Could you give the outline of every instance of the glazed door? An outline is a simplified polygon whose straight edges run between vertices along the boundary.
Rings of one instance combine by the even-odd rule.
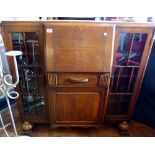
[[[18,91],[20,94],[20,98],[18,101],[18,106],[23,120],[26,120],[34,122],[43,122],[47,120],[46,103],[47,103],[46,99],[45,88],[45,80],[44,61],[43,40],[43,34],[42,27],[38,26],[30,25],[28,26],[15,25],[11,26],[12,25],[3,26],[3,33],[5,44],[7,51],[12,50],[19,50],[23,52],[23,54],[22,55],[17,57],[18,69],[20,78],[18,87]],[[13,64],[11,59],[9,59],[10,69],[11,67],[11,72],[14,76],[14,71],[12,65]]]
[[[116,30],[115,45],[115,49],[113,65],[113,70],[111,76],[110,86],[109,91],[107,102],[108,104],[106,114],[106,118],[107,120],[112,119],[126,119],[133,113],[141,83],[143,75],[150,51],[150,49],[153,33],[153,28],[131,27],[129,28],[125,27],[117,27]]]

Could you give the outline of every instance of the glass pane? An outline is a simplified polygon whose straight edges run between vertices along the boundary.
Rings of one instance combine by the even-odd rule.
[[[127,67],[116,67],[114,73],[112,74],[110,86],[110,92],[113,93],[127,93],[129,88],[128,88],[130,83],[130,79],[132,71],[132,68],[130,67],[131,68]]]
[[[128,88],[131,74],[132,68],[124,67],[120,70],[120,75],[119,80],[117,92],[122,93],[127,93],[128,92]]]
[[[39,77],[38,77],[39,91],[39,93],[43,95],[44,93],[44,91],[45,81],[43,76]]]
[[[119,114],[122,115],[127,115],[128,111],[128,107],[130,103],[131,97],[131,95],[123,95],[121,96],[120,97],[120,101]]]
[[[31,95],[24,95],[23,94],[22,99],[24,106],[24,110],[25,114],[38,115],[44,115],[45,113],[45,102],[43,96],[39,95],[38,96],[34,96],[30,94]]]
[[[128,113],[128,107],[130,103],[131,97],[131,95],[127,95],[123,94],[124,95],[112,95],[108,96],[110,97],[107,113],[107,115],[127,115]]]
[[[35,111],[37,115],[44,115],[45,113],[45,101],[43,96],[37,96],[34,98],[34,102],[35,104],[33,108]]]
[[[39,44],[39,37],[38,33],[34,32],[11,32],[10,35],[12,42],[13,50],[19,50],[23,52],[23,55],[18,57],[17,60],[19,64],[26,64],[24,65],[33,64],[40,64],[40,59],[39,55],[40,51]]]
[[[109,103],[107,111],[107,115],[117,115],[118,109],[118,104],[120,99],[119,95],[112,95],[108,96],[110,97]]]
[[[33,108],[34,106],[34,99],[33,95],[29,95],[31,94],[27,95],[22,95],[22,99],[24,107],[24,112],[27,114],[35,114],[35,109]]]
[[[146,41],[147,38],[147,34],[136,33],[134,36],[132,48],[130,55],[130,59],[128,63],[128,65],[130,65],[139,66],[140,64],[140,63],[142,56]]]
[[[111,76],[110,87],[110,91],[111,93],[115,93],[116,91],[116,89],[118,77],[114,76],[112,78]]]
[[[121,32],[119,38],[118,48],[116,58],[117,65],[127,65],[128,58],[131,46],[132,39],[133,35],[134,34],[130,33]]]
[[[10,35],[12,42],[13,51],[14,50],[19,50],[23,52],[23,54],[24,54],[25,49],[24,44],[23,33],[21,32],[11,32]],[[18,65],[19,64],[26,64],[26,59],[25,55],[22,55],[20,56],[15,57],[17,58]]]
[[[127,93],[128,92],[128,88],[130,77],[120,77],[118,87],[117,92],[122,93]]]
[[[28,93],[39,93],[38,90],[37,78],[35,77],[28,77],[28,80],[27,78],[26,82]]]
[[[23,33],[21,32],[11,32],[10,35],[12,42],[13,50],[17,50],[24,51],[24,44]]]

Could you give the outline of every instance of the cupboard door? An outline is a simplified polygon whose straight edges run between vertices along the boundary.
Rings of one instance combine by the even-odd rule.
[[[17,56],[17,62],[19,74],[19,83],[17,87],[20,94],[20,96],[17,103],[23,120],[27,120],[37,122],[41,121],[42,122],[47,122],[47,120],[46,103],[47,103],[45,87],[46,86],[45,75],[44,64],[43,37],[43,31],[42,27],[35,25],[33,25],[32,23],[28,23],[31,24],[28,26],[17,24],[14,26],[8,25],[10,24],[3,25],[3,32],[5,40],[5,44],[7,51],[12,50],[18,50],[22,51],[23,54],[21,56]],[[10,59],[9,62],[11,73],[12,75],[16,75],[14,73],[14,68],[12,59]],[[30,25],[32,24],[32,27]]]
[[[153,34],[153,29],[152,27],[148,28],[138,27],[140,28],[119,27],[117,29],[116,27],[115,46],[115,51],[114,56],[115,54],[113,65],[113,70],[111,76],[110,86],[107,103],[108,102],[106,117],[106,118],[115,117],[122,119],[121,118],[130,117],[134,111],[134,106],[135,108],[136,101],[138,94],[140,88],[141,82],[147,62],[150,50],[151,43]]]
[[[100,98],[100,93],[98,92],[56,92],[54,93],[53,94],[54,100],[52,104],[53,118],[53,124],[59,124],[64,125],[62,124],[73,125],[77,125],[81,124],[86,125],[97,124],[99,120],[99,116]]]

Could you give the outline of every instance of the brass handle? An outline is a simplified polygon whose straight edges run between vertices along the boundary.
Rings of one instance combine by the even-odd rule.
[[[89,81],[89,79],[87,78],[68,78],[67,80],[71,81],[69,82],[78,83],[85,83]]]

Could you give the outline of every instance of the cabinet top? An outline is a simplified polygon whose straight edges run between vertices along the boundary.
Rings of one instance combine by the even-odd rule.
[[[36,26],[40,26],[55,25],[93,25],[91,24],[95,25],[97,25],[95,24],[103,26],[106,25],[115,25],[119,27],[155,27],[155,22],[134,22],[118,21],[81,21],[77,20],[79,21],[74,20],[70,21],[71,20],[62,20],[64,21],[56,20],[41,21],[37,20],[39,21],[3,21],[2,20],[1,25],[12,26],[18,26],[16,25],[23,26],[21,25],[26,26],[24,25],[28,26],[28,25],[32,26],[32,25]]]

